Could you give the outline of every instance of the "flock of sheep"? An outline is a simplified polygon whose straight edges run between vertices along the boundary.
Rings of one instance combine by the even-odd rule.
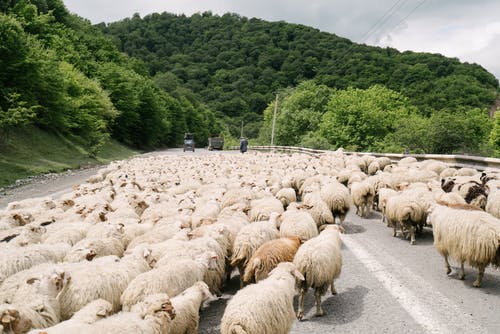
[[[215,300],[234,271],[238,271],[241,288],[228,302],[220,324],[222,334],[251,333],[288,333],[295,318],[302,319],[304,315],[304,298],[309,288],[314,289],[317,316],[324,315],[320,298],[329,290],[336,295],[334,281],[340,274],[342,265],[341,240],[344,219],[352,207],[360,217],[368,217],[371,210],[379,210],[396,237],[408,238],[412,245],[425,226],[432,226],[435,247],[445,258],[447,273],[451,272],[448,257],[455,259],[462,267],[460,278],[464,277],[464,262],[479,270],[474,286],[480,286],[486,265],[500,266],[500,175],[494,171],[478,172],[472,169],[455,169],[437,161],[418,162],[410,157],[393,164],[389,159],[370,156],[348,156],[339,150],[316,158],[301,154],[268,154],[254,153],[242,155],[159,156],[112,163],[59,199],[41,198],[12,202],[0,214],[0,326],[1,333],[198,333],[199,310]],[[297,290],[299,294],[297,312],[292,302]]]

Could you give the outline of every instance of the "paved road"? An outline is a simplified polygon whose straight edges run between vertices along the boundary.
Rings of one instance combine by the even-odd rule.
[[[477,271],[466,267],[467,276],[463,282],[457,279],[457,264],[452,265],[454,269],[450,276],[445,275],[444,262],[433,246],[432,233],[431,229],[426,229],[415,246],[410,246],[408,241],[392,237],[392,231],[380,223],[379,213],[372,213],[369,219],[362,219],[350,213],[345,221],[346,233],[343,237],[343,264],[342,273],[336,284],[338,296],[327,295],[323,297],[323,308],[327,314],[320,318],[314,317],[314,298],[311,290],[306,297],[306,313],[305,320],[294,323],[292,333],[308,334],[315,333],[500,333],[500,269],[487,268],[482,288],[472,288]],[[222,297],[201,313],[200,333],[219,333],[219,324],[227,301],[237,290],[237,276],[233,279],[225,289]],[[33,191],[45,196],[54,192],[58,194],[70,190],[71,185],[84,181],[94,171],[88,171],[51,184],[34,185],[25,192],[17,191],[16,199],[34,196]],[[168,150],[151,154],[194,154],[190,152],[183,153],[179,150]],[[196,150],[196,155],[217,153],[202,150]],[[0,198],[0,209],[4,204],[6,198]],[[224,152],[224,154],[237,154],[234,152]]]

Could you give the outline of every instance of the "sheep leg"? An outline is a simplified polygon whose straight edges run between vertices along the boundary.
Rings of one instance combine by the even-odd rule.
[[[415,226],[411,225],[410,228],[410,243],[411,245],[415,245]]]
[[[451,267],[448,260],[448,255],[444,255],[446,270],[447,268],[446,274],[448,275],[450,274],[452,270],[451,271]]]
[[[307,287],[303,286],[306,284],[302,283],[301,287],[299,289],[298,306],[297,319],[301,321],[304,315],[304,299],[307,289]]]
[[[462,260],[461,265],[461,272],[459,276],[460,281],[461,280],[464,280],[465,278],[464,262]]]
[[[332,280],[331,287],[331,291],[332,295],[336,295],[337,293],[337,292],[334,285],[334,280]]]
[[[483,266],[478,267],[478,275],[476,281],[474,281],[473,286],[476,287],[480,287],[484,274],[485,268],[484,264]]]
[[[321,307],[321,290],[317,288],[315,290],[316,309],[316,316],[322,316],[325,314],[322,308]]]

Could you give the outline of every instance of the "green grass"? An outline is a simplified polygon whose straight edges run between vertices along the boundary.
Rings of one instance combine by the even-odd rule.
[[[69,169],[73,169],[88,166],[104,164],[114,160],[124,159],[137,153],[139,153],[114,141],[109,141],[101,150],[96,157],[91,157],[87,150],[77,138],[71,138],[41,130],[35,127],[28,127],[14,131],[4,137],[0,138],[0,187],[14,183],[15,180],[34,175],[52,172],[60,172]]]

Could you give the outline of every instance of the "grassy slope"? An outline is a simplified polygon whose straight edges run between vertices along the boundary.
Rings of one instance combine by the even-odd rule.
[[[123,159],[129,157],[137,152],[113,141],[106,144],[97,157],[93,158],[89,157],[88,153],[84,147],[65,137],[46,132],[34,127],[17,130],[9,134],[8,138],[3,138],[0,142],[0,187],[11,184],[18,179],[24,178],[28,176],[52,172],[60,172],[69,169],[79,168],[84,166],[104,164],[113,160]]]

